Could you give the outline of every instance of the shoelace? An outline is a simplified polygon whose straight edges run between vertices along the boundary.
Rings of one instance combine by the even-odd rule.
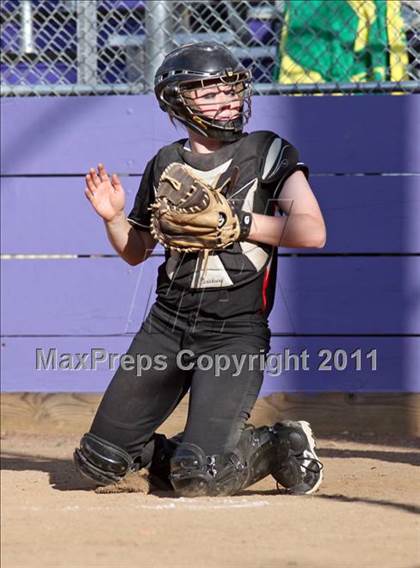
[[[319,460],[315,458],[308,458],[303,455],[304,454],[300,454],[295,456],[295,457],[299,462],[303,462],[298,465],[308,471],[315,474],[316,474],[320,473],[323,469],[324,468],[323,463]],[[313,465],[317,465],[318,469],[311,469],[312,464]],[[307,460],[311,461],[309,465],[305,465],[304,461],[309,461]]]

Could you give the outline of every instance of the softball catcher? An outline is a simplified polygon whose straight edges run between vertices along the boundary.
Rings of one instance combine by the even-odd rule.
[[[309,423],[286,421],[258,428],[246,424],[261,388],[264,368],[251,363],[266,357],[270,347],[270,332],[267,319],[273,305],[277,267],[277,247],[323,247],[325,242],[325,226],[320,209],[307,181],[308,169],[300,160],[295,146],[271,131],[243,132],[251,110],[251,75],[225,46],[212,42],[184,45],[167,55],[155,76],[155,94],[162,110],[185,127],[189,136],[162,148],[147,164],[132,210],[126,217],[124,191],[116,174],[110,178],[101,164],[86,175],[86,196],[105,223],[109,240],[120,256],[133,266],[147,260],[158,241],[165,247],[165,260],[158,270],[157,299],[127,352],[134,357],[147,355],[153,362],[164,355],[166,365],[152,365],[138,377],[135,370],[121,365],[104,394],[89,432],[84,435],[73,456],[80,472],[101,485],[117,483],[128,474],[146,467],[153,487],[171,489],[183,496],[232,495],[270,474],[289,493],[306,494],[316,491],[322,482],[322,466],[316,454],[314,438]],[[189,391],[191,397],[185,431],[171,439],[155,432]],[[217,370],[200,362],[222,357],[227,364]],[[233,372],[229,362],[239,358],[246,363]]]

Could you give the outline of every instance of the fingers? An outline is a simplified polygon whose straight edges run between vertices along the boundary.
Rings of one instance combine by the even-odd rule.
[[[86,177],[87,182],[89,186],[89,189],[94,191],[94,188],[100,185],[101,183],[110,181],[104,165],[101,163],[99,163],[96,172],[95,168],[90,168],[88,173]]]
[[[101,183],[105,182],[109,182],[109,178],[104,166],[101,162],[98,166],[98,172],[94,168],[90,168],[88,173],[85,178],[86,180],[86,189],[89,193],[88,197],[91,197],[95,195],[95,191]]]
[[[116,192],[121,191],[123,191],[123,188],[120,180],[117,174],[114,173],[112,176],[111,181],[113,187]]]
[[[93,204],[94,196],[94,194],[86,186],[84,193],[87,199]]]
[[[114,191],[123,191],[122,185],[117,175],[113,173],[111,180],[110,179],[103,164],[99,163],[96,171],[94,168],[90,168],[88,173],[85,177],[86,184],[85,193],[87,198],[91,200],[95,197],[95,194],[101,184],[105,183],[109,183],[111,181]]]
[[[88,174],[85,176],[86,186],[86,192],[89,193],[89,196],[87,197],[91,196],[93,197],[95,192],[96,186],[92,178],[91,173],[92,170],[90,170]]]
[[[98,167],[98,171],[99,177],[102,182],[108,182],[109,180],[109,178],[105,168],[103,164],[99,162]]]
[[[87,186],[92,193],[94,193],[96,188],[100,185],[101,181],[95,169],[91,167],[86,177]]]

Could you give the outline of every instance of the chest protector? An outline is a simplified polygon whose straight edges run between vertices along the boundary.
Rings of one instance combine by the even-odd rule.
[[[272,153],[273,140],[281,140],[272,132],[258,131],[247,135],[211,154],[193,154],[184,148],[185,140],[178,141],[162,149],[156,156],[153,175],[156,186],[164,169],[172,162],[185,163],[191,168],[196,176],[202,178],[214,187],[224,186],[223,192],[226,197],[233,200],[245,212],[274,215],[275,210],[273,200],[273,181],[266,176],[267,169],[280,168],[276,163],[277,157],[267,156],[268,152]],[[164,264],[159,271],[160,284],[171,282],[171,286],[187,289],[213,289],[230,288],[245,284],[260,276],[271,261],[274,250],[272,246],[249,241],[234,243],[225,249],[210,252],[205,272],[203,252],[184,253],[166,251]],[[271,161],[267,168],[267,160]]]

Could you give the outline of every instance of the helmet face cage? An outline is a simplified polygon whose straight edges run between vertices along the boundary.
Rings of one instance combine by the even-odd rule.
[[[235,73],[228,75],[224,75],[212,80],[200,80],[193,83],[180,84],[180,98],[186,110],[190,115],[191,119],[195,124],[202,125],[208,128],[220,128],[223,130],[237,130],[238,126],[243,127],[250,117],[250,83],[243,73]],[[226,107],[226,103],[220,103],[216,105],[214,102],[206,102],[205,97],[207,93],[203,93],[201,97],[196,99],[197,89],[219,89],[219,87],[228,87],[228,91],[231,95],[228,104],[237,106],[237,111],[229,120],[222,120],[221,115]],[[214,108],[214,112],[210,111]],[[232,97],[232,90],[234,94]]]
[[[222,74],[203,78],[173,82],[162,90],[159,97],[164,109],[173,117],[177,119],[190,129],[207,137],[228,141],[233,141],[239,138],[245,125],[248,121],[251,114],[251,72],[247,70],[236,71],[227,70]],[[197,89],[209,87],[225,87],[229,86],[234,89],[236,96],[230,98],[229,105],[238,104],[238,109],[234,116],[226,120],[222,120],[219,115],[226,107],[225,102],[217,105],[213,102],[206,103],[204,100],[198,101],[196,94]],[[206,107],[213,108],[214,112],[206,112]]]

